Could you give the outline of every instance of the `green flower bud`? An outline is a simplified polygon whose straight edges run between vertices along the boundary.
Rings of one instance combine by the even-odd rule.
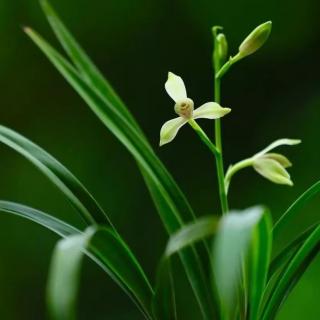
[[[260,25],[253,30],[241,44],[239,48],[239,53],[243,59],[243,57],[244,57],[252,54],[262,47],[268,38],[271,32],[272,24],[271,20]]]
[[[271,158],[272,157],[269,158],[265,155],[254,160],[253,164],[253,168],[261,175],[272,182],[278,184],[293,186],[293,183],[288,172],[286,170],[282,165],[281,163]]]
[[[230,183],[231,179],[235,173],[242,169],[252,166],[260,175],[274,183],[279,184],[292,186],[293,184],[289,174],[286,169],[292,165],[288,158],[281,154],[275,153],[269,153],[273,149],[283,145],[295,145],[301,143],[301,140],[293,139],[285,139],[276,140],[264,149],[250,158],[245,159],[239,162],[232,166],[230,166],[226,173],[225,177],[225,181],[226,191],[227,193]]]
[[[223,33],[219,33],[216,38],[216,39],[215,58],[220,60],[220,64],[222,64],[226,61],[228,53],[228,44],[225,36]]]

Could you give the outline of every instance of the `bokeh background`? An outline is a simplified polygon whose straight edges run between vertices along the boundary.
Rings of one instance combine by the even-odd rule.
[[[122,97],[138,120],[161,158],[167,165],[189,198],[198,215],[219,212],[214,162],[212,157],[187,127],[182,129],[174,143],[158,149],[159,129],[163,122],[174,116],[172,102],[163,90],[168,70],[183,76],[190,96],[199,104],[212,99],[213,91],[211,61],[212,42],[211,25],[224,25],[232,53],[236,51],[238,45],[255,26],[267,20],[273,20],[273,34],[262,50],[235,66],[223,82],[223,105],[233,108],[233,113],[222,121],[226,162],[232,163],[254,153],[276,139],[284,137],[301,138],[303,145],[282,150],[295,162],[291,171],[295,184],[293,188],[273,185],[250,170],[244,171],[235,178],[231,189],[230,200],[233,208],[242,208],[259,203],[267,205],[276,219],[299,194],[320,177],[319,161],[320,111],[320,5],[318,0],[270,0],[266,1],[246,0],[107,0],[52,0],[53,5]],[[22,32],[22,26],[29,24],[57,45],[36,0],[0,0],[0,121],[41,145],[71,169],[98,199],[134,250],[150,276],[154,277],[155,266],[165,245],[166,235],[133,160],[118,142],[103,126],[39,51]],[[18,218],[2,214],[0,218],[0,319],[45,319],[45,285],[51,252],[58,238],[41,227]],[[28,204],[73,222],[79,222],[76,214],[60,194],[41,174],[22,158],[0,145],[0,198]],[[142,319],[134,306],[120,290],[90,261],[85,261],[82,275],[79,319]],[[278,319],[320,319],[319,258],[308,270],[283,307]],[[287,240],[304,227],[319,219],[320,200],[316,200],[300,213],[293,226],[283,236]],[[182,319],[196,319],[196,310],[181,272],[176,275],[182,304],[189,307]],[[209,134],[213,134],[213,122],[203,121],[203,125]]]

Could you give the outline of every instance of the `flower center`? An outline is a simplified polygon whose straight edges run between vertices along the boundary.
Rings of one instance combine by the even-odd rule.
[[[194,104],[192,100],[188,98],[187,98],[180,101],[177,101],[174,108],[176,113],[180,116],[185,118],[188,119],[192,118],[194,108]]]

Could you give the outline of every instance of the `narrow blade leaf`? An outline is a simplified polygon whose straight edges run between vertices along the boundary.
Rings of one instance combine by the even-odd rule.
[[[273,258],[270,265],[269,274],[269,278],[270,278],[282,267],[286,264],[289,258],[291,258],[294,253],[310,235],[315,229],[315,228],[319,226],[319,224],[315,224],[307,229],[292,241]]]
[[[0,125],[0,142],[17,152],[28,160],[38,169],[61,191],[87,224],[99,223],[112,225],[106,214],[100,206],[92,196],[76,177],[65,167],[53,157],[44,150],[32,142],[21,135],[10,129]]]
[[[115,105],[124,117],[142,134],[141,130],[137,123],[127,108],[108,82],[101,73],[68,30],[50,4],[47,0],[41,0],[40,2],[43,10],[56,36],[68,55],[75,65],[85,80],[103,97],[110,99],[111,103]]]
[[[288,263],[279,276],[277,281],[271,293],[267,302],[266,301],[264,312],[262,318],[264,320],[274,319],[274,318],[283,302],[287,297],[299,278],[302,276],[305,270],[309,265],[312,261],[315,256],[319,251],[320,247],[320,226],[318,226],[308,237],[289,261]]]
[[[55,233],[61,237],[67,237],[71,235],[79,233],[81,231],[76,228],[68,224],[63,221],[43,212],[33,208],[27,206],[12,202],[0,200],[0,212],[10,213],[11,214],[27,219],[40,225],[50,230]]]
[[[320,181],[319,181],[314,184],[308,189],[286,210],[279,219],[274,226],[273,231],[275,242],[277,239],[281,234],[285,227],[286,228],[287,228],[289,223],[300,210],[317,195],[320,191]]]

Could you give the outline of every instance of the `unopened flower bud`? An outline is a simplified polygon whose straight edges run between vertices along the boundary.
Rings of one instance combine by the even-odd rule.
[[[291,181],[290,176],[289,174],[281,164],[275,160],[265,157],[262,157],[255,159],[253,165],[254,169],[261,175],[267,179],[277,184],[282,184],[292,186],[293,182]]]
[[[188,119],[192,118],[194,107],[194,102],[189,98],[187,98],[176,102],[174,109],[177,114],[182,117]]]
[[[242,57],[244,57],[252,54],[263,46],[270,34],[272,26],[272,22],[268,21],[260,25],[253,30],[241,44],[239,48],[239,52]]]
[[[223,33],[219,33],[216,38],[216,43],[215,54],[217,59],[219,59],[220,63],[221,64],[222,64],[226,61],[228,53],[228,44],[225,36]]]

